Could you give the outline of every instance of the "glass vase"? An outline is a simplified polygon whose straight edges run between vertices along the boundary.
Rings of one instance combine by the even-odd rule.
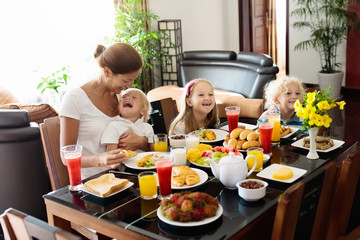
[[[310,128],[308,132],[309,132],[310,144],[310,149],[308,155],[307,153],[307,158],[312,159],[318,159],[319,157],[319,156],[316,150],[316,139],[318,131],[318,128],[316,127],[312,127],[314,128]]]

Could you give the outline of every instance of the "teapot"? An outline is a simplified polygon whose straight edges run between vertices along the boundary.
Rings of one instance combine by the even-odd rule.
[[[209,158],[205,160],[210,163],[211,169],[215,177],[219,179],[224,186],[229,189],[237,189],[236,183],[247,178],[254,170],[256,166],[257,162],[256,157],[252,155],[248,155],[244,160],[242,156],[236,155],[232,152],[230,152],[229,155],[221,158],[218,164],[212,159]],[[255,157],[255,162],[251,170],[248,172],[247,162],[250,157]]]

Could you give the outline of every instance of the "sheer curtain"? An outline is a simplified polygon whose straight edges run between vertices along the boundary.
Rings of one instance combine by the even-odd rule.
[[[78,86],[89,80],[98,70],[93,58],[93,52],[97,44],[105,42],[103,37],[113,34],[114,10],[112,1],[94,0],[31,0],[19,0],[17,1],[0,1],[0,28],[1,36],[0,40],[1,52],[0,64],[2,71],[0,79],[0,84],[11,91],[23,102],[38,102],[43,101],[43,97],[36,88],[37,84],[41,81],[41,77],[45,77],[66,65],[70,65],[70,74],[69,87]]]

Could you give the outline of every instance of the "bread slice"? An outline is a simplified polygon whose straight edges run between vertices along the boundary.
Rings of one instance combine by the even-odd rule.
[[[119,189],[125,186],[129,181],[125,179],[116,178],[114,174],[110,173],[101,176],[97,178],[87,181],[84,185],[87,190],[97,195],[102,197],[106,197],[114,192]]]

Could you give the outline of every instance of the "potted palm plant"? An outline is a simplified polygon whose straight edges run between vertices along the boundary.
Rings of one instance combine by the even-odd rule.
[[[297,0],[298,8],[292,11],[291,15],[301,19],[293,23],[293,28],[300,30],[306,29],[310,30],[310,34],[309,39],[300,42],[295,46],[295,50],[306,50],[311,48],[318,52],[320,56],[321,65],[321,69],[318,74],[318,77],[320,89],[325,91],[330,85],[334,99],[340,98],[342,81],[344,73],[341,69],[341,64],[339,63],[337,58],[339,45],[347,38],[349,30],[353,27],[358,31],[360,28],[360,22],[356,14],[349,11],[349,5],[354,4],[359,6],[360,0]]]

